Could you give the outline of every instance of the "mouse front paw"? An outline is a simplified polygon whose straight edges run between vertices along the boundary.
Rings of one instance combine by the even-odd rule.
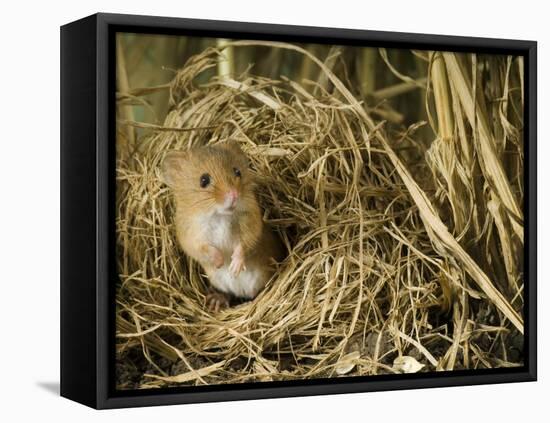
[[[235,247],[235,249],[231,257],[231,262],[229,266],[229,270],[231,274],[235,277],[239,275],[242,270],[247,270],[244,261],[244,254],[241,246]]]
[[[205,250],[208,260],[215,268],[219,268],[223,266],[224,262],[224,258],[222,252],[218,249],[212,246],[206,246]]]

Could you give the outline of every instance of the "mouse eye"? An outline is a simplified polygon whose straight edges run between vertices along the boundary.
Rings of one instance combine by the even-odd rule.
[[[206,173],[200,176],[200,184],[201,188],[206,188],[210,183],[210,175]]]
[[[241,171],[237,168],[233,168],[233,169],[235,176],[240,178],[241,176]]]

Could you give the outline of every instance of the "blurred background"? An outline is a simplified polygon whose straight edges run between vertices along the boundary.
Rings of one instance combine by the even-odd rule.
[[[425,104],[426,76],[428,72],[428,53],[399,49],[385,49],[315,44],[295,44],[310,52],[333,70],[346,84],[356,98],[365,100],[376,117],[386,120],[392,125],[407,125],[427,119]],[[222,47],[228,40],[212,38],[128,33],[118,33],[117,38],[117,69],[119,104],[126,105],[121,112],[126,120],[158,124],[163,122],[169,107],[169,84],[178,69],[182,67],[190,57],[209,48]],[[241,46],[224,48],[225,63],[217,69],[202,73],[197,80],[196,84],[207,83],[216,73],[225,72],[239,80],[239,76],[246,74],[273,79],[284,77],[303,84],[312,94],[322,88],[330,92],[332,87],[321,75],[319,68],[302,54],[287,50],[260,46]],[[132,128],[133,136],[141,137],[147,130],[143,128]],[[424,136],[434,133],[427,128],[423,128]]]

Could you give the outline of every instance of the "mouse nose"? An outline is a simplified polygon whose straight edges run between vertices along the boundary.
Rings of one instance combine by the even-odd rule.
[[[238,190],[232,189],[227,192],[226,198],[231,207],[234,207],[239,196],[237,191]]]

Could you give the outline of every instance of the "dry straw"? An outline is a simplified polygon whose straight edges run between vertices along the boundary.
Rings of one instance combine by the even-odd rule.
[[[400,371],[393,360],[409,355],[425,366],[422,371],[511,366],[521,365],[523,287],[521,254],[523,241],[522,204],[523,155],[522,146],[522,64],[516,59],[440,53],[415,53],[426,62],[429,77],[420,81],[409,80],[385,91],[398,93],[416,86],[426,90],[426,104],[436,136],[426,153],[414,139],[417,125],[388,137],[384,122],[374,121],[365,104],[357,100],[331,69],[329,56],[326,63],[299,47],[279,42],[222,42],[221,49],[255,45],[291,50],[317,65],[321,76],[316,83],[243,76],[233,79],[225,73],[200,86],[196,77],[218,66],[219,51],[211,48],[192,58],[178,72],[169,88],[171,110],[162,126],[130,121],[128,113],[120,114],[117,171],[117,251],[120,282],[117,286],[117,363],[119,388],[146,388],[188,384],[231,383],[391,373]],[[221,142],[229,138],[237,140],[247,154],[260,185],[258,195],[265,212],[263,218],[278,230],[289,252],[274,278],[256,299],[211,315],[204,306],[207,280],[196,263],[191,262],[179,251],[172,226],[173,206],[168,188],[160,181],[159,166],[167,151]],[[127,140],[128,127],[146,127],[151,134],[136,140]],[[478,79],[488,70],[489,82]],[[385,51],[381,57],[391,66]]]

